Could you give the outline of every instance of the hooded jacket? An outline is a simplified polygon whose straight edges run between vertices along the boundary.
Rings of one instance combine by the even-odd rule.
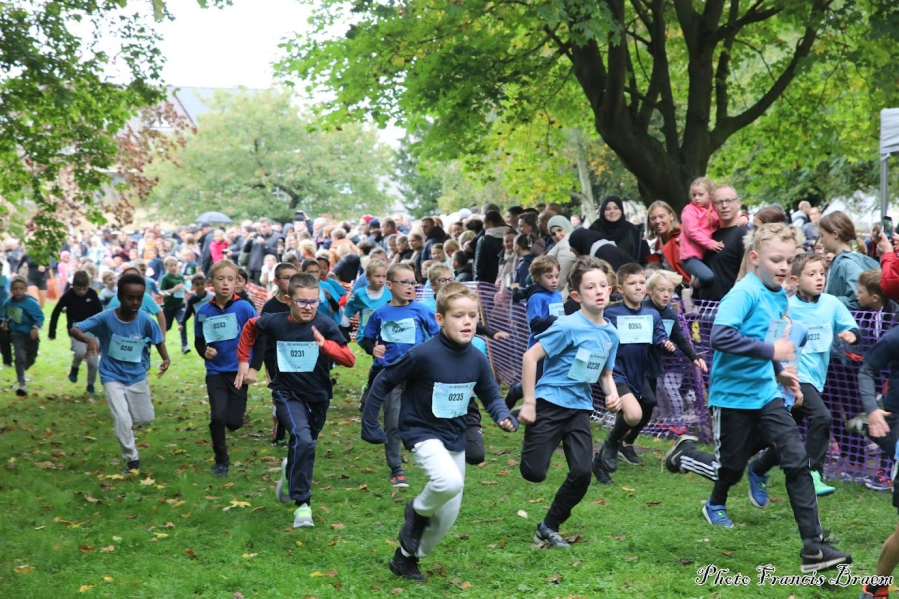
[[[511,230],[508,226],[503,225],[484,229],[484,235],[479,238],[476,245],[473,273],[476,281],[494,282],[498,276],[500,254],[502,253],[504,236]]]
[[[860,310],[856,295],[858,284],[858,277],[863,271],[880,268],[880,264],[875,260],[862,253],[849,251],[843,251],[834,258],[828,270],[825,292],[835,296],[851,310]]]

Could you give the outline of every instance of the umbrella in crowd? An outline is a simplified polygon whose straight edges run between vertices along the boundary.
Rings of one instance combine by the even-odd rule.
[[[201,223],[201,222],[216,223],[231,223],[232,219],[226,215],[220,212],[210,211],[212,212],[205,212],[197,217],[194,222]]]

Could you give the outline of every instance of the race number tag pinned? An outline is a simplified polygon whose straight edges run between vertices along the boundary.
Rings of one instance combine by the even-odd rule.
[[[432,395],[432,413],[439,418],[454,418],[462,416],[466,414],[471,396],[476,382],[451,384],[435,382]]]
[[[236,315],[232,313],[208,317],[202,322],[204,339],[207,343],[230,340],[238,337],[238,328]]]
[[[661,319],[666,333],[666,336],[670,337],[675,321],[671,319]]]
[[[550,316],[560,317],[565,315],[564,304],[560,302],[549,303],[548,308]]]
[[[281,372],[311,372],[315,367],[319,354],[319,346],[314,342],[288,342],[279,340],[276,344],[276,351],[278,367]]]
[[[407,344],[414,344],[416,339],[415,328],[415,320],[412,318],[406,318],[396,321],[384,321],[381,325],[381,340],[389,342]]]
[[[113,333],[109,345],[109,356],[114,359],[125,362],[134,363],[140,363],[142,359],[145,346],[147,340],[140,338],[131,338],[123,337]]]
[[[642,315],[638,316],[617,316],[617,327],[619,338],[621,344],[647,344],[652,343],[653,335],[653,320],[651,315]]]
[[[599,352],[592,352],[583,348],[579,348],[577,352],[574,360],[569,370],[568,377],[579,382],[594,384],[598,381],[605,360],[603,355]]]
[[[833,342],[833,331],[830,323],[821,324],[808,326],[808,341],[806,345],[806,351],[813,353],[823,353],[830,352]]]

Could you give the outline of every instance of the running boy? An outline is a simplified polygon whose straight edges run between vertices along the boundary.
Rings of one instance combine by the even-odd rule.
[[[26,294],[27,286],[27,280],[19,274],[11,278],[10,297],[5,306],[5,317],[0,325],[5,330],[9,330],[14,353],[14,361],[18,386],[15,394],[21,398],[27,395],[27,385],[25,373],[35,363],[39,348],[39,330],[43,325],[45,318],[38,301]]]
[[[622,408],[617,414],[615,423],[593,461],[593,470],[598,482],[608,484],[613,482],[609,474],[617,470],[619,452],[623,453],[629,462],[635,462],[636,452],[630,444],[624,449],[621,441],[630,433],[632,440],[648,424],[655,402],[654,395],[650,394],[644,401],[644,389],[646,374],[652,367],[654,346],[660,346],[671,354],[676,350],[668,338],[659,311],[642,304],[646,294],[646,280],[641,265],[630,263],[619,268],[616,274],[623,301],[605,310],[605,317],[616,326],[620,342],[615,363],[613,376]]]
[[[166,323],[166,334],[174,322],[180,322],[184,316],[185,278],[179,273],[179,261],[171,255],[164,260],[165,273],[160,282],[160,294],[163,298],[163,311]],[[181,341],[181,352],[185,355],[191,351],[188,345],[187,332],[183,327],[179,326]]]
[[[424,342],[426,334],[432,337],[436,335],[440,329],[432,312],[415,300],[415,272],[409,267],[398,263],[387,270],[387,287],[391,294],[391,300],[373,311],[367,322],[360,345],[366,352],[375,358],[368,379],[370,388],[375,378],[384,367],[394,362],[415,346]],[[409,487],[402,467],[400,439],[398,426],[402,385],[387,393],[384,408],[384,428],[387,436],[385,451],[387,464],[390,469],[390,481],[392,486],[402,488]]]
[[[100,353],[99,373],[114,424],[114,429],[126,464],[125,473],[139,472],[141,466],[132,428],[132,424],[151,424],[155,418],[147,377],[150,362],[147,342],[155,345],[162,361],[159,367],[159,378],[165,373],[170,363],[161,329],[140,307],[147,287],[144,278],[135,273],[123,275],[119,280],[118,289],[119,306],[111,310],[106,310],[73,326],[70,330],[71,337],[89,346],[86,355],[89,358]]]
[[[383,369],[375,380],[363,415],[362,439],[375,443],[384,443],[388,439],[378,423],[378,413],[390,394],[399,389],[401,393],[400,428],[403,443],[428,477],[428,482],[421,493],[406,504],[403,525],[399,533],[400,544],[389,564],[390,572],[417,582],[425,581],[418,567],[419,559],[426,556],[448,532],[460,510],[465,476],[466,414],[473,391],[482,401],[496,423],[505,431],[517,431],[517,423],[505,407],[488,360],[471,344],[479,316],[478,296],[461,283],[449,283],[438,293],[436,320],[442,331],[434,337],[409,351]]]
[[[356,342],[361,344],[363,338],[365,327],[372,312],[379,307],[388,303],[392,297],[390,291],[385,288],[387,276],[387,265],[383,260],[370,258],[365,268],[365,278],[367,282],[367,286],[354,291],[345,306],[342,324],[345,328],[350,326],[349,320],[358,313],[360,313],[359,323],[356,334]],[[366,383],[360,398],[360,411],[368,397],[369,387]]]
[[[791,270],[791,282],[796,288],[796,294],[789,298],[789,313],[793,322],[802,323],[808,330],[808,340],[800,355],[798,369],[802,401],[793,404],[792,415],[797,424],[805,420],[807,429],[805,444],[816,494],[820,497],[834,493],[836,489],[821,480],[831,436],[832,415],[820,396],[823,391],[835,337],[848,344],[857,344],[860,338],[858,325],[846,306],[834,296],[823,292],[826,274],[824,258],[809,253],[796,257]],[[758,500],[763,505],[767,505],[767,472],[777,464],[777,456],[768,448],[757,461],[750,462],[747,471],[750,485],[765,494],[764,501]]]
[[[90,286],[90,279],[88,273],[84,271],[76,271],[73,276],[72,287],[60,298],[51,315],[48,336],[49,340],[55,340],[57,323],[62,310],[66,309],[67,331],[71,329],[75,324],[99,313],[102,309],[98,295]],[[73,383],[77,383],[80,366],[85,357],[87,350],[87,345],[70,336],[73,359],[68,379]],[[99,361],[99,356],[93,356],[87,360],[87,381],[86,390],[91,395],[95,395],[95,386]]]
[[[210,429],[215,461],[212,472],[217,476],[227,476],[230,463],[226,442],[225,429],[235,431],[242,427],[246,409],[248,385],[244,384],[237,386],[234,381],[238,371],[237,348],[241,333],[247,321],[258,316],[251,304],[237,298],[234,293],[239,268],[231,261],[224,259],[213,264],[209,273],[215,292],[215,297],[198,311],[194,329],[196,353],[204,358],[206,369],[206,383],[210,406]]]
[[[795,359],[795,344],[784,336],[772,342],[765,342],[769,330],[778,327],[787,310],[788,301],[783,287],[801,240],[798,232],[787,224],[771,223],[759,228],[750,245],[749,259],[754,269],[736,284],[720,303],[711,331],[711,344],[714,350],[709,397],[716,443],[715,469],[717,476],[711,496],[702,509],[703,515],[712,526],[734,527],[727,513],[726,503],[729,491],[740,479],[751,457],[762,448],[771,447],[776,453],[785,476],[785,483],[803,544],[800,554],[802,572],[820,571],[844,563],[851,563],[851,556],[828,544],[823,538],[818,516],[817,500],[807,454],[795,422],[785,409],[778,383],[791,388],[796,395],[802,394],[797,376],[782,367],[781,362]],[[665,458],[670,471],[684,468],[696,452],[694,440],[683,436]]]
[[[198,273],[192,276],[192,295],[188,297],[186,307],[179,323],[179,331],[185,331],[189,319],[204,305],[213,299],[214,293],[208,292],[206,288],[207,280],[203,273]]]
[[[569,469],[568,474],[544,519],[537,527],[534,541],[555,548],[569,548],[568,544],[559,532],[561,525],[570,517],[572,509],[582,500],[590,485],[593,442],[590,423],[593,408],[591,385],[599,381],[606,396],[606,408],[617,412],[622,406],[613,377],[613,371],[620,335],[604,315],[611,289],[608,283],[609,274],[597,258],[582,255],[574,264],[569,275],[569,291],[581,305],[581,309],[572,315],[560,317],[545,331],[537,336],[537,342],[524,354],[522,368],[524,403],[518,418],[526,427],[521,456],[520,470],[524,480],[541,483],[545,478],[555,449],[562,442]],[[544,375],[537,381],[537,364],[545,358]]]
[[[289,313],[270,313],[249,321],[244,327],[238,347],[238,372],[234,382],[236,388],[243,387],[250,370],[250,351],[262,352],[258,334],[264,333],[276,349],[278,371],[269,385],[277,410],[279,420],[287,426],[290,435],[287,462],[282,464],[282,476],[276,488],[276,495],[282,503],[295,502],[293,528],[314,527],[310,505],[312,479],[317,438],[325,423],[327,412],[333,393],[330,375],[331,361],[347,367],[354,366],[355,357],[333,321],[317,311],[319,301],[319,281],[307,272],[291,277],[288,288],[291,304]]]

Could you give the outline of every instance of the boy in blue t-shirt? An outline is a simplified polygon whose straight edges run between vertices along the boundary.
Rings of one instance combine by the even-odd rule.
[[[155,345],[162,359],[158,376],[163,376],[170,363],[160,327],[141,308],[146,286],[145,279],[136,273],[122,274],[118,286],[119,307],[107,310],[74,325],[69,332],[74,339],[88,345],[86,358],[100,353],[99,374],[114,423],[115,434],[122,449],[122,455],[127,464],[125,473],[140,471],[140,462],[132,428],[132,424],[151,424],[155,417],[147,378],[149,363],[148,343]]]
[[[565,316],[563,299],[558,290],[560,273],[560,264],[555,257],[544,255],[533,260],[529,267],[529,274],[534,283],[513,297],[527,300],[526,307],[529,331],[528,348],[532,348],[536,341],[536,336],[549,328],[559,316]],[[511,409],[523,396],[522,383],[511,385],[505,399],[507,407]],[[537,366],[537,378],[541,378],[543,367],[542,362]]]
[[[646,294],[646,279],[642,266],[631,262],[619,268],[616,275],[623,301],[619,304],[611,306],[605,311],[606,318],[615,325],[619,335],[619,345],[613,375],[622,407],[618,413],[614,425],[593,461],[593,472],[599,483],[612,484],[610,473],[617,470],[619,451],[626,455],[626,461],[635,462],[636,452],[631,444],[622,448],[622,441],[626,435],[640,432],[649,422],[654,404],[654,396],[646,403],[643,398],[647,372],[652,371],[654,346],[659,346],[671,354],[676,350],[666,332],[659,312],[642,304]]]
[[[322,278],[322,272],[327,273],[328,259],[324,258],[320,260],[315,260],[309,259],[304,261],[301,266],[301,272],[311,274],[317,278],[319,282],[319,287],[320,301],[318,307],[318,311],[323,315],[333,320],[336,324],[340,325],[342,310],[340,304],[340,300],[347,293],[337,281],[326,277]]]
[[[366,324],[360,346],[374,358],[368,381],[370,388],[378,373],[386,366],[394,362],[415,346],[426,341],[425,335],[432,337],[438,333],[440,329],[432,312],[415,300],[415,272],[408,266],[398,263],[387,270],[387,286],[391,294],[390,302],[374,310]],[[398,488],[408,487],[401,459],[401,443],[398,426],[402,385],[389,392],[384,405],[384,427],[387,437],[385,448],[386,460],[391,472],[390,479],[391,485]]]
[[[225,429],[235,431],[242,427],[246,409],[248,385],[243,384],[238,387],[234,384],[238,369],[237,348],[244,325],[257,315],[252,305],[239,299],[234,293],[238,276],[238,267],[228,259],[217,261],[211,268],[209,274],[216,296],[198,310],[194,328],[196,353],[204,358],[206,369],[206,383],[210,406],[210,431],[215,461],[212,470],[216,476],[227,476],[230,463],[226,442]]]
[[[10,337],[14,353],[14,361],[18,386],[16,392],[17,396],[23,397],[27,395],[27,385],[25,373],[36,361],[40,342],[38,334],[39,330],[43,325],[45,318],[38,302],[26,293],[27,289],[27,280],[19,274],[12,278],[10,290],[10,296],[6,303],[1,325],[4,330],[10,331]]]
[[[783,318],[787,311],[788,301],[783,287],[800,243],[797,230],[782,223],[765,224],[755,233],[749,255],[753,270],[732,288],[719,305],[711,333],[711,344],[714,350],[709,397],[716,443],[715,481],[711,496],[701,510],[710,525],[733,528],[726,506],[729,489],[741,479],[751,457],[761,449],[771,447],[778,457],[803,545],[800,555],[802,573],[819,571],[850,562],[852,557],[825,542],[818,516],[817,500],[807,454],[797,426],[784,406],[783,394],[778,388],[779,383],[801,396],[798,374],[794,366],[783,367],[782,362],[796,360],[795,343],[786,336]],[[689,465],[702,462],[695,447],[695,438],[683,435],[665,457],[670,471],[688,470]],[[750,485],[750,499],[755,501],[754,488]]]
[[[524,355],[522,365],[522,379],[524,402],[518,417],[520,422],[527,425],[521,455],[520,470],[524,480],[541,483],[545,478],[555,449],[562,442],[569,468],[569,472],[544,519],[537,527],[535,542],[558,548],[568,548],[569,544],[559,533],[560,526],[570,517],[571,511],[583,498],[590,486],[593,445],[590,420],[593,410],[591,386],[599,381],[606,396],[606,408],[617,412],[622,406],[612,374],[619,341],[618,331],[603,315],[612,289],[607,282],[611,270],[595,257],[580,256],[569,273],[569,292],[581,303],[581,309],[572,315],[560,317],[545,331],[537,336],[537,342]],[[545,358],[543,375],[537,382],[537,363]]]
[[[808,340],[801,353],[798,370],[802,400],[792,406],[792,415],[797,424],[806,421],[806,447],[816,494],[821,497],[834,493],[836,489],[822,482],[822,475],[831,437],[832,415],[820,396],[823,391],[829,365],[832,346],[836,339],[852,345],[858,343],[860,336],[857,323],[845,305],[834,296],[823,292],[826,274],[826,266],[823,257],[805,253],[796,258],[791,268],[791,282],[796,288],[796,294],[789,298],[789,314],[795,326],[801,324],[808,328]],[[750,463],[747,471],[751,485],[766,494],[767,472],[777,464],[777,457],[773,451],[767,449],[758,460]]]

